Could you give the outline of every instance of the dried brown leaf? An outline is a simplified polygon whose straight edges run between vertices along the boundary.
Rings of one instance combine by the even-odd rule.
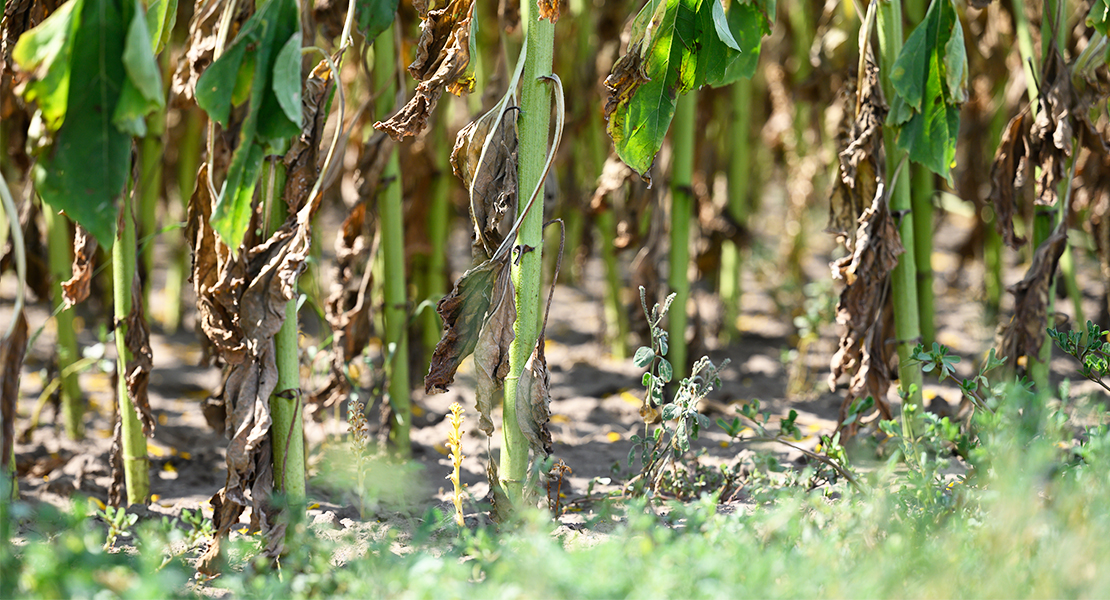
[[[126,362],[125,382],[131,403],[138,411],[138,416],[142,424],[143,434],[149,438],[153,437],[155,422],[152,414],[147,391],[152,365],[152,353],[149,341],[149,330],[144,316],[142,290],[139,277],[134,277],[132,288],[132,305],[131,310],[122,323],[126,331],[124,341],[131,356]]]
[[[451,157],[451,162],[455,175],[461,178],[470,195],[470,213],[474,229],[474,242],[476,249],[481,248],[481,258],[490,258],[502,242],[506,233],[503,223],[508,224],[504,216],[516,214],[518,197],[517,182],[517,134],[515,121],[496,107],[459,131]]]
[[[991,167],[991,199],[996,215],[996,227],[1007,245],[1015,249],[1024,244],[1026,240],[1016,235],[1013,224],[1013,219],[1016,212],[1016,190],[1024,186],[1028,165],[1027,158],[1029,151],[1027,146],[1028,128],[1028,112],[1024,111],[1013,118],[1006,127],[993,163]]]
[[[434,351],[425,382],[425,391],[430,394],[447,391],[462,360],[473,353],[493,300],[495,285],[501,274],[508,266],[509,253],[504,259],[488,260],[464,273],[455,284],[451,292],[438,303],[437,311],[444,323],[444,334]]]
[[[114,405],[117,409],[113,411],[114,426],[113,431],[113,440],[109,454],[109,464],[112,480],[109,486],[108,495],[108,504],[115,507],[121,506],[125,499],[126,485],[122,446],[122,422],[118,410],[119,403],[117,397]],[[117,386],[113,386],[113,390],[118,390]]]
[[[844,374],[852,374],[848,394],[841,406],[842,417],[854,398],[872,396],[884,416],[891,414],[884,397],[890,385],[889,364],[894,345],[888,343],[893,326],[889,289],[891,272],[897,264],[899,255],[904,251],[897,228],[887,206],[884,190],[880,184],[870,207],[860,216],[853,246],[853,254],[833,263],[833,277],[847,281],[837,307],[837,323],[844,327],[837,351],[831,360],[830,388],[835,389],[837,380]]]
[[[525,437],[529,440],[530,448],[536,457],[550,455],[552,446],[552,438],[548,425],[551,416],[550,409],[550,377],[547,367],[542,336],[525,364],[517,385],[516,401],[516,413],[518,424]]]
[[[866,76],[862,78],[860,89],[855,92],[854,110],[845,112],[845,118],[851,120],[847,125],[848,136],[839,155],[838,176],[835,183],[830,201],[829,225],[826,230],[850,242],[861,215],[874,199],[880,174],[885,171],[882,152],[883,136],[883,125],[888,111],[878,81],[878,67],[869,55],[866,64]]]
[[[327,117],[326,100],[328,95],[334,87],[331,70],[326,61],[322,60],[314,69],[304,85],[304,92],[302,98],[303,130],[284,157],[283,162],[287,170],[287,179],[283,197],[291,213],[295,213],[308,202],[310,193],[320,176],[320,148]],[[338,53],[332,57],[333,62],[338,62]]]
[[[537,0],[538,14],[538,20],[548,19],[552,24],[557,23],[560,17],[568,8],[568,0]]]
[[[97,246],[97,240],[82,227],[77,225],[74,240],[74,251],[71,280],[61,283],[63,297],[67,307],[71,307],[87,299],[90,293],[91,282]]]
[[[1008,288],[1015,298],[1014,317],[1002,327],[999,354],[1007,358],[1010,365],[1016,365],[1020,356],[1037,357],[1045,338],[1045,325],[1047,321],[1047,310],[1052,281],[1061,255],[1066,247],[1067,236],[1065,227],[1060,227],[1036,249],[1031,266],[1022,280]]]
[[[487,318],[481,328],[474,350],[474,362],[476,373],[476,388],[475,392],[476,404],[480,417],[479,428],[488,436],[492,436],[494,427],[492,420],[493,396],[495,391],[501,388],[509,369],[509,348],[515,337],[513,326],[517,316],[514,289],[509,268],[502,268],[495,279]]]
[[[442,9],[430,10],[427,2],[417,2],[414,6],[421,18],[421,35],[416,46],[414,60],[408,67],[409,73],[420,82],[413,97],[404,107],[388,120],[376,122],[373,127],[389,134],[396,141],[401,141],[404,137],[417,135],[426,128],[428,120],[444,90],[459,95],[470,92],[474,85],[474,78],[469,70],[470,58],[469,52],[471,20],[473,15],[473,0],[450,0]]]
[[[0,340],[0,374],[4,375],[0,383],[0,420],[2,427],[0,434],[0,468],[6,470],[10,462],[15,436],[14,426],[21,374],[28,343],[28,324],[21,308],[13,317],[10,333]],[[8,493],[8,490],[0,490],[0,494]]]
[[[230,251],[217,237],[209,223],[215,201],[209,192],[210,188],[207,164],[202,164],[197,175],[197,185],[188,205],[187,212],[186,235],[193,254],[192,280],[196,299],[200,328],[222,357],[230,363],[241,362],[246,349],[242,333],[235,324],[237,307],[233,306],[227,307],[216,299],[215,292],[222,273],[232,259]]]
[[[624,190],[628,181],[632,179],[634,172],[616,154],[611,154],[604,163],[602,171],[597,180],[595,190],[590,202],[590,209],[595,212],[604,210],[607,198]]]

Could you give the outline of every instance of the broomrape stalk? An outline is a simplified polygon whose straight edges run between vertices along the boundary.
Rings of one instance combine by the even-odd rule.
[[[910,360],[913,350],[920,338],[915,252],[914,217],[911,203],[910,180],[904,175],[896,176],[906,153],[897,146],[895,129],[884,127],[884,147],[886,152],[887,180],[890,190],[890,212],[900,219],[899,232],[905,253],[899,257],[898,264],[892,272],[892,291],[896,341],[899,363],[900,388],[907,404],[921,406],[922,373],[919,367]],[[888,99],[894,97],[890,74],[903,45],[903,34],[901,0],[880,0],[877,12],[883,92]],[[903,417],[903,431],[908,439],[912,438],[912,424]]]
[[[694,164],[694,134],[696,123],[697,91],[691,91],[678,99],[674,118],[671,191],[672,201],[669,288],[676,294],[673,307],[669,314],[668,328],[671,362],[674,369],[674,381],[685,377],[687,365],[687,349],[685,335],[687,321],[686,306],[689,295],[689,281],[687,275],[689,260],[689,242],[692,207],[692,176]]]
[[[451,452],[452,464],[452,471],[448,478],[453,483],[453,502],[456,510],[455,519],[458,526],[463,527],[465,524],[462,505],[462,487],[460,481],[460,472],[463,456],[461,447],[462,441],[463,407],[457,402],[453,402],[449,408],[451,413],[450,420],[451,428],[448,434],[447,445]]]
[[[527,471],[529,444],[518,423],[515,401],[519,379],[538,339],[542,260],[543,189],[520,225],[515,242],[520,254],[513,258],[511,275],[515,290],[516,320],[514,324],[515,337],[509,349],[509,373],[504,382],[503,439],[499,472],[500,484],[514,506],[519,504]],[[552,75],[554,32],[554,24],[546,20],[537,20],[535,5],[529,0],[522,0],[520,12],[526,50],[521,87],[521,115],[519,120],[518,169],[519,211],[527,210],[526,194],[542,185],[546,159],[550,124],[551,100],[548,87],[540,78]]]
[[[76,373],[68,368],[77,360],[78,355],[73,320],[74,312],[72,307],[62,308],[65,302],[62,295],[61,282],[70,277],[72,259],[70,247],[71,238],[69,234],[68,220],[50,207],[43,205],[43,215],[47,232],[49,263],[53,280],[52,293],[56,313],[55,320],[57,331],[57,358],[60,383],[60,391],[66,434],[72,441],[84,438],[83,424],[84,404]]]
[[[136,232],[131,197],[133,189],[125,189],[120,201],[117,237],[112,247],[113,292],[115,311],[115,338],[117,350],[117,386],[118,406],[122,427],[122,455],[128,504],[144,504],[149,494],[149,466],[146,441],[136,408],[131,400],[127,386],[128,365],[133,357],[126,344],[127,330],[127,318],[132,309],[132,289],[136,275]]]
[[[396,149],[390,146],[390,154],[383,177],[387,187],[381,194],[379,208],[384,268],[384,314],[388,383],[388,396],[392,411],[390,439],[396,450],[405,457],[410,453],[410,435],[411,415],[408,354],[407,307],[404,255],[404,225],[403,221],[401,173]],[[395,25],[391,25],[380,36],[374,45],[374,70],[379,98],[379,114],[386,119],[393,109],[396,86],[395,79],[397,71],[395,47]]]

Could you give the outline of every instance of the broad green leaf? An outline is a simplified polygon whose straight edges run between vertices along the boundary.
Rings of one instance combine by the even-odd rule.
[[[393,22],[400,0],[356,0],[356,27],[365,39],[365,43],[369,45]]]
[[[951,0],[933,0],[922,22],[914,29],[892,67],[890,78],[894,92],[887,124],[901,126],[898,136],[898,146],[908,152],[910,159],[947,178],[955,156],[955,140],[959,127],[959,105],[967,99],[967,61],[962,28]]]
[[[274,93],[281,108],[285,115],[291,122],[296,123],[299,132],[302,117],[301,94],[302,83],[301,76],[301,54],[302,36],[299,31],[290,37],[278,54],[275,62],[272,85]]]
[[[113,244],[117,213],[115,200],[122,192],[130,170],[131,139],[115,127],[111,121],[126,75],[122,58],[127,31],[124,25],[124,11],[120,2],[109,0],[81,0],[80,27],[74,30],[67,99],[68,110],[51,149],[41,157],[35,168],[36,188],[45,202],[56,209],[65,211],[73,220],[89,230],[103,247],[108,248]]]
[[[61,125],[66,115],[70,77],[70,60],[73,44],[74,33],[80,21],[81,9],[85,0],[71,0],[61,6],[38,26],[24,33],[13,48],[12,57],[23,71],[31,73],[33,79],[26,85],[22,94],[26,102],[35,103],[41,112],[45,124],[50,131],[56,131]]]
[[[162,90],[161,73],[151,49],[152,46],[141,4],[136,0],[133,4],[133,13],[124,46],[123,63],[127,77],[124,82],[120,98],[113,115],[113,123],[122,131],[131,135],[141,137],[146,135],[145,117],[165,105]]]
[[[699,60],[701,72],[699,83],[714,86],[728,85],[742,78],[749,78],[753,76],[758,63],[763,36],[770,33],[770,22],[767,16],[757,5],[734,0],[726,14],[729,30],[739,47],[739,52],[709,37],[699,50]],[[701,10],[702,29],[709,29],[708,20],[713,19],[713,27],[717,26],[715,15],[710,14],[717,8]],[[715,0],[712,5],[718,5]]]
[[[231,106],[248,101],[246,115],[240,127],[239,139],[211,219],[212,227],[235,252],[242,242],[252,214],[252,198],[266,149],[272,149],[300,131],[300,75],[299,71],[300,25],[297,4],[292,0],[266,0],[245,24],[227,51],[207,69],[197,82],[197,102],[212,118],[226,127]],[[289,56],[296,52],[298,65],[294,73],[290,73]],[[288,109],[295,107],[296,118],[291,120]],[[295,91],[290,80],[296,78]],[[279,72],[282,82],[274,78]]]
[[[1106,0],[1095,0],[1086,18],[1086,24],[1104,35],[1110,35],[1110,1]]]
[[[708,0],[712,7],[712,17],[714,26],[719,39],[728,47],[738,52],[742,52],[741,48],[731,32],[731,28],[727,18],[722,0]]]
[[[642,42],[643,71],[649,79],[636,89],[634,95],[611,115],[608,130],[621,159],[640,174],[644,174],[649,170],[664,139],[674,114],[678,94],[687,92],[694,87],[697,73],[697,57],[694,53],[696,32],[696,10],[699,0],[666,0],[658,5],[643,40],[633,40],[629,47]]]
[[[158,55],[165,47],[169,40],[176,21],[178,0],[152,0],[146,10],[146,23],[151,39],[151,50],[154,55]]]

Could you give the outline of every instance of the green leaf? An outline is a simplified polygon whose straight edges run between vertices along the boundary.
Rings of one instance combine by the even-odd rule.
[[[665,383],[669,383],[673,378],[673,367],[669,361],[661,358],[659,365],[659,378]]]
[[[732,33],[727,18],[722,0],[708,0],[712,6],[712,16],[714,27],[719,39],[728,47],[738,52],[742,52],[742,50]]]
[[[700,75],[703,79],[698,83],[714,86],[720,86],[730,84],[742,78],[752,77],[758,64],[763,36],[769,34],[771,23],[766,14],[756,4],[733,1],[726,14],[729,31],[739,48],[735,50],[725,43],[710,39],[699,49]],[[701,15],[702,27],[706,29],[710,26],[707,20],[711,19],[713,28],[717,27],[715,8],[711,10],[703,9]],[[706,0],[715,6],[719,5],[719,0]]]
[[[967,62],[962,28],[951,0],[933,0],[923,20],[910,35],[895,62],[890,77],[895,96],[892,100],[888,124],[902,126],[898,136],[898,147],[908,151],[910,159],[947,178],[955,158],[955,140],[959,127],[959,104],[967,99]]]
[[[275,62],[272,85],[278,103],[285,115],[291,122],[296,123],[299,131],[302,118],[301,93],[302,86],[301,73],[301,57],[302,35],[299,31],[290,37],[278,54]]]
[[[371,44],[393,21],[399,5],[399,0],[356,0],[356,28],[364,36],[366,45]]]
[[[71,0],[62,5],[39,25],[23,34],[13,48],[12,57],[22,70],[32,74],[32,79],[25,87],[22,93],[24,100],[37,105],[49,131],[56,131],[61,126],[67,111],[68,92],[70,85],[70,58],[72,53],[74,34],[79,23],[84,0]]]
[[[146,11],[146,23],[151,39],[151,50],[154,55],[158,55],[164,49],[170,38],[176,21],[178,0],[152,0],[149,4]]]
[[[1110,35],[1110,2],[1107,0],[1095,0],[1086,18],[1086,25],[1105,35]]]
[[[163,97],[161,73],[151,49],[152,45],[141,3],[136,0],[133,4],[133,13],[126,37],[122,59],[127,77],[124,82],[120,98],[113,115],[113,123],[121,130],[132,135],[141,137],[146,135],[145,116],[165,106],[165,101]]]
[[[36,188],[45,202],[54,208],[66,212],[69,217],[90,231],[103,247],[110,248],[113,242],[117,215],[115,200],[122,192],[130,170],[131,139],[113,125],[112,119],[126,75],[122,58],[126,33],[122,4],[109,0],[79,0],[81,26],[73,30],[66,117],[58,131],[51,149],[41,157],[35,168]]]
[[[645,368],[650,365],[655,356],[655,354],[650,347],[640,346],[636,351],[634,355],[634,363],[637,368]]]

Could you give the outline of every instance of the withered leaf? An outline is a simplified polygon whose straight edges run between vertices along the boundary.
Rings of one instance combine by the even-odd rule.
[[[1040,176],[1036,182],[1037,206],[1056,206],[1060,185],[1066,176],[1066,167],[1068,159],[1072,154],[1073,139],[1076,132],[1074,109],[1075,95],[1071,80],[1071,73],[1053,43],[1046,58],[1040,101],[1040,107],[1030,127],[1028,144],[1029,154],[1034,164],[1040,167]]]
[[[63,297],[67,307],[71,307],[87,299],[89,295],[97,246],[97,240],[86,230],[78,224],[74,239],[74,251],[71,280],[61,283]]]
[[[847,138],[839,156],[838,176],[835,182],[830,202],[829,224],[826,231],[836,234],[850,244],[860,217],[874,199],[880,174],[885,172],[882,150],[883,138],[883,125],[888,111],[878,81],[878,68],[868,51],[866,74],[860,80],[859,88],[855,94],[854,110],[846,113],[846,119],[850,119]]]
[[[516,401],[516,413],[518,424],[523,434],[529,441],[530,447],[535,456],[550,456],[552,445],[552,438],[548,425],[551,416],[550,409],[550,376],[547,368],[542,336],[526,363],[517,385]]]
[[[119,404],[118,397],[113,405],[117,408],[113,412],[114,423],[113,440],[109,454],[109,464],[112,478],[108,493],[108,504],[117,507],[121,506],[125,499],[126,484],[123,459],[122,442],[122,422],[118,409]],[[119,389],[113,386],[114,391]]]
[[[374,124],[375,129],[387,132],[396,141],[401,141],[404,137],[417,135],[426,128],[428,120],[444,90],[459,95],[470,92],[475,84],[471,70],[469,50],[473,9],[473,0],[449,0],[443,8],[431,10],[427,1],[415,2],[414,6],[421,18],[421,35],[416,46],[414,61],[408,67],[409,73],[420,82],[412,99],[391,118]]]
[[[0,432],[0,463],[5,470],[10,463],[15,436],[14,427],[21,374],[28,343],[28,324],[21,308],[13,316],[10,332],[0,342],[0,372],[3,376],[0,386],[0,421],[2,425]],[[10,490],[0,490],[0,494],[7,494]]]
[[[509,117],[502,104],[495,107],[459,131],[450,159],[455,175],[461,178],[470,195],[470,213],[475,232],[475,249],[481,248],[484,258],[491,257],[504,240],[505,233],[502,227],[505,216],[515,214],[517,207],[517,134],[515,120]]]
[[[319,150],[327,117],[326,99],[334,85],[332,74],[327,62],[322,60],[313,70],[304,85],[304,92],[302,96],[303,130],[300,136],[296,138],[283,160],[287,170],[287,178],[283,197],[291,213],[297,212],[308,200],[308,196],[320,177]],[[338,62],[339,57],[337,53],[332,58],[333,62]]]
[[[235,325],[236,306],[226,307],[215,298],[215,290],[221,278],[221,272],[231,261],[230,249],[218,240],[216,234],[209,224],[214,203],[210,190],[209,176],[206,163],[202,163],[197,174],[197,184],[187,208],[186,236],[191,247],[193,256],[192,280],[197,304],[198,317],[201,330],[216,349],[218,353],[232,364],[241,362],[246,349],[241,332]]]
[[[892,338],[893,324],[889,291],[890,273],[897,264],[899,255],[904,252],[896,225],[889,211],[883,185],[879,185],[871,206],[860,216],[853,246],[853,254],[833,263],[833,277],[846,280],[847,286],[842,292],[837,308],[837,322],[844,328],[837,351],[831,361],[830,388],[835,389],[837,380],[844,374],[852,373],[848,394],[842,403],[841,412],[844,417],[853,399],[872,395],[884,417],[891,414],[884,397],[890,385],[889,362],[894,347],[886,341]]]
[[[495,283],[508,266],[510,252],[505,257],[486,261],[464,273],[454,285],[453,290],[438,303],[437,311],[444,323],[444,335],[434,350],[428,373],[425,378],[425,391],[430,394],[447,391],[462,360],[473,353],[494,297]]]
[[[474,350],[474,362],[476,373],[476,387],[475,394],[477,409],[480,416],[479,428],[488,436],[492,436],[494,428],[492,420],[493,395],[496,390],[500,389],[509,370],[509,348],[515,337],[513,326],[517,316],[514,289],[509,268],[502,268],[495,279],[487,318],[481,328]]]
[[[213,61],[219,20],[228,0],[196,0],[189,26],[189,40],[184,59],[179,62],[171,87],[172,95],[177,105],[186,105],[195,101],[195,92],[196,84],[201,75]],[[254,8],[254,2],[238,2],[236,6],[236,12],[233,16],[227,39],[231,40],[244,22],[250,17]]]
[[[538,14],[538,20],[548,19],[553,24],[557,23],[562,13],[567,10],[568,4],[568,0],[537,0]]]
[[[1036,249],[1031,266],[1022,280],[1008,288],[1015,298],[1014,317],[1002,327],[999,346],[999,355],[1005,357],[1012,367],[1021,356],[1037,357],[1044,341],[1049,295],[1059,259],[1066,247],[1067,236],[1065,227],[1058,228]]]
[[[1027,141],[1029,129],[1027,119],[1028,111],[1024,111],[1011,119],[1004,132],[991,169],[991,199],[996,215],[996,228],[1007,245],[1015,249],[1024,244],[1026,240],[1016,235],[1013,223],[1013,219],[1016,212],[1016,191],[1024,186],[1028,165],[1027,158],[1028,154]]]
[[[124,341],[131,356],[126,362],[125,382],[131,403],[138,411],[138,416],[142,424],[143,434],[149,438],[153,437],[155,424],[148,398],[147,389],[152,366],[152,353],[149,341],[149,330],[145,319],[140,279],[136,275],[133,279],[132,289],[131,310],[122,323],[125,332]]]
[[[614,65],[611,73],[604,81],[608,94],[604,108],[604,117],[607,122],[620,105],[629,101],[636,90],[642,84],[650,81],[643,67],[641,54],[643,41],[641,40],[629,46],[626,53],[618,59]]]

